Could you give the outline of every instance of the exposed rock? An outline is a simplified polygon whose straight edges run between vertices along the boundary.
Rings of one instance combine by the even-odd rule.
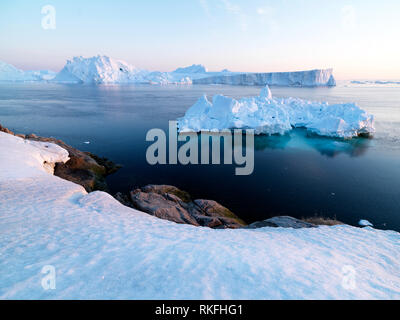
[[[54,174],[62,178],[81,185],[89,192],[96,190],[108,191],[108,187],[105,180],[106,176],[113,173],[118,170],[121,166],[115,164],[107,159],[98,157],[88,152],[84,152],[74,148],[66,144],[62,141],[54,138],[49,138],[39,137],[33,134],[27,136],[27,139],[32,140],[46,142],[51,142],[56,144],[67,150],[69,154],[70,160],[64,164],[65,163],[58,163],[55,165]]]
[[[4,132],[9,134],[14,135],[14,133],[8,129],[4,127],[0,124],[0,132]]]
[[[65,163],[56,163],[54,169],[54,175],[81,185],[89,192],[96,190],[108,191],[108,187],[105,180],[106,176],[113,173],[122,167],[106,159],[98,157],[88,152],[84,152],[74,148],[64,143],[63,141],[53,138],[40,137],[33,133],[28,135],[18,134],[16,136],[30,140],[37,141],[54,143],[67,150],[69,154],[70,160]],[[15,135],[14,133],[6,128],[5,128],[0,125],[0,131]]]
[[[190,195],[186,192],[179,189],[173,186],[165,185],[149,185],[131,192],[131,199],[135,207],[140,210],[162,219],[184,224],[191,224],[197,226],[205,226],[213,228],[238,228],[243,227],[246,223],[229,210],[215,201],[211,200],[205,200],[201,199],[192,201]]]
[[[323,225],[332,226],[339,225],[343,225],[344,223],[338,220],[334,219],[327,218],[323,217],[316,216],[314,217],[303,218],[300,220],[316,225]]]
[[[134,208],[134,206],[132,202],[129,197],[125,194],[121,192],[117,192],[114,196],[114,198],[120,202],[122,204],[126,206]]]
[[[296,229],[303,228],[310,228],[317,227],[316,225],[288,216],[278,216],[266,220],[255,222],[245,227],[245,228],[254,229],[266,227],[275,227],[292,228]]]

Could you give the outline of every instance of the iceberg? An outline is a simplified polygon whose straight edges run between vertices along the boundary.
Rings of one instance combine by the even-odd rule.
[[[192,73],[206,73],[208,72],[207,68],[203,65],[199,64],[194,64],[188,67],[178,68],[172,72],[175,73],[185,73],[183,74]]]
[[[193,80],[193,84],[216,84],[239,85],[263,85],[286,86],[314,87],[317,86],[336,86],[336,82],[333,76],[333,69],[318,69],[306,71],[288,72],[258,73],[244,73],[227,75],[225,74]]]
[[[191,84],[192,82],[190,78],[183,76],[175,75],[171,73],[155,71],[154,72],[137,68],[121,60],[117,60],[104,56],[99,55],[91,58],[75,57],[71,60],[68,60],[65,66],[57,75],[53,81],[57,82],[74,83],[108,84],[111,83],[126,83],[149,84]]]
[[[93,57],[87,58],[80,56],[68,60],[62,70],[57,73],[48,70],[32,71],[25,71],[18,69],[11,65],[0,61],[0,81],[50,81],[60,83],[119,84],[129,83],[138,84],[156,84],[160,85],[173,84],[219,84],[242,85],[264,85],[295,86],[306,86],[310,87],[319,86],[335,86],[336,82],[332,74],[332,69],[281,73],[244,73],[232,72],[227,69],[216,72],[209,72],[205,66],[197,63],[187,67],[178,68],[171,72],[151,71],[137,68],[121,60],[113,59],[107,56],[98,55]]]
[[[374,123],[374,117],[353,103],[339,104],[330,105],[325,102],[316,102],[293,98],[273,98],[270,90],[268,86],[261,90],[260,96],[256,97],[243,98],[238,100],[221,95],[214,96],[211,103],[204,94],[193,106],[188,109],[183,117],[178,119],[178,131],[183,132],[194,132],[233,129],[254,129],[256,134],[284,134],[297,127],[305,128],[314,133],[322,136],[344,138],[349,138],[371,134],[375,132]]]
[[[13,66],[13,65],[0,61],[0,81],[38,81],[49,80],[55,77],[55,72],[49,70],[31,71],[24,71]]]

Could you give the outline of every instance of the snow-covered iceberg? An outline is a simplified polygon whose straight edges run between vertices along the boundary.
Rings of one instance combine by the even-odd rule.
[[[52,71],[48,70],[32,71],[24,71],[13,66],[13,65],[0,61],[0,81],[14,81],[18,82],[29,81],[38,81],[49,80],[55,77],[56,73]]]
[[[314,87],[319,86],[336,86],[336,82],[333,75],[333,69],[316,69],[316,70],[289,72],[256,73],[248,73],[232,74],[228,75],[224,74],[193,80],[193,84],[216,84],[239,85],[263,85],[286,86]]]
[[[374,117],[353,103],[330,105],[326,103],[309,101],[296,98],[273,98],[270,89],[266,86],[258,97],[243,98],[238,100],[221,95],[214,96],[211,103],[204,94],[192,107],[187,110],[184,116],[178,120],[179,132],[196,131],[194,132],[230,129],[244,129],[249,128],[254,129],[256,134],[283,134],[295,127],[303,127],[319,135],[333,137],[350,138],[362,135],[368,135],[374,133]]]
[[[76,83],[91,83],[95,84],[110,83],[167,84],[191,84],[192,82],[190,78],[180,75],[175,75],[171,73],[155,71],[154,72],[137,68],[121,60],[117,60],[104,56],[97,56],[89,58],[85,58],[80,56],[67,61],[66,65],[64,67],[57,75],[53,81],[57,82]]]
[[[49,143],[33,143],[0,131],[0,262],[0,299],[400,299],[400,234],[396,232],[346,226],[322,227],[305,229],[273,228],[222,230],[178,224],[157,218],[123,205],[106,192],[87,193],[83,187],[50,174],[44,167],[46,162],[66,161],[66,152]],[[49,275],[43,268],[50,265],[55,271],[55,290],[44,290],[43,284]]]

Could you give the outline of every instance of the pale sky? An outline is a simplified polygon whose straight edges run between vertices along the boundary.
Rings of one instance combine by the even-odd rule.
[[[145,0],[81,1],[0,0],[0,60],[10,63],[21,69],[43,69],[60,70],[68,59],[74,56],[90,56],[101,54],[124,60],[138,67],[153,70],[169,71],[181,66],[202,63],[210,70],[228,69],[234,71],[262,72],[277,71],[291,71],[332,67],[337,79],[400,79],[400,0],[394,0],[268,0]],[[44,16],[41,11],[44,5],[52,5],[56,11],[56,29],[42,29],[42,20]]]

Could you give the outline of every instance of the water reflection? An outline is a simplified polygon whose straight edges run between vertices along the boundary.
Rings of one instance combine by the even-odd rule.
[[[322,155],[333,158],[341,154],[346,154],[352,157],[357,157],[365,154],[371,143],[371,139],[361,138],[354,138],[350,140],[337,139],[324,137],[319,136],[311,133],[305,129],[297,128],[284,135],[270,135],[272,136],[263,135],[255,136],[255,151],[261,151],[269,149],[274,150],[279,149],[283,150],[288,148],[299,149],[313,149],[317,151]]]

